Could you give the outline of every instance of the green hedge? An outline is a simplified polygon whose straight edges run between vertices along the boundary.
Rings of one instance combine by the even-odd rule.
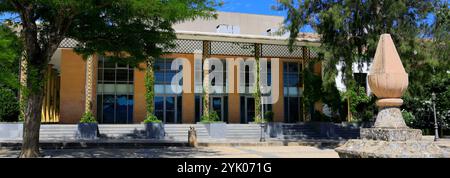
[[[0,122],[14,122],[18,121],[19,111],[19,104],[18,99],[13,91],[9,89],[0,87]]]

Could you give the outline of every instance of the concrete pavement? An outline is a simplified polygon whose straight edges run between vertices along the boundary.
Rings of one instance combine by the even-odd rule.
[[[197,148],[181,147],[162,147],[139,149],[74,149],[42,150],[43,157],[52,158],[338,158],[338,154],[333,149],[325,148],[319,148],[308,146],[287,146],[253,147],[229,147],[216,146],[212,147],[201,147]],[[0,157],[7,157],[14,158],[18,156],[20,150],[0,149]]]

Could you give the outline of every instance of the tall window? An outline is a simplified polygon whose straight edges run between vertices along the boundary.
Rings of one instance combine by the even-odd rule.
[[[218,83],[216,84],[216,81],[217,77],[213,78],[211,81],[211,85],[214,86],[215,86],[215,93],[226,93],[227,91],[228,82],[227,79],[228,78],[227,73],[227,65],[225,60],[220,60],[222,64],[222,69],[220,70],[214,65],[211,66],[211,70],[209,71],[211,74],[212,70],[214,70],[219,73],[222,73],[222,82],[224,83],[220,84]],[[221,85],[223,87],[216,86],[214,85]]]
[[[181,117],[182,111],[182,98],[181,93],[175,93],[172,89],[171,85],[172,79],[176,74],[182,70],[182,68],[175,70],[171,70],[171,66],[174,59],[157,59],[154,66],[155,80],[155,97],[154,101],[155,107],[155,115],[161,120],[166,123],[182,123]],[[182,85],[182,79],[179,84]]]
[[[290,123],[294,123],[300,121],[300,117],[302,117],[302,112],[300,90],[301,85],[302,87],[301,74],[301,69],[302,67],[300,63],[294,62],[283,62],[283,69],[284,103],[284,112],[285,122]]]
[[[133,87],[134,75],[133,68],[131,68],[127,65],[119,64],[108,61],[103,57],[99,57],[98,70],[97,95],[97,117],[100,123],[125,124],[133,122],[133,102],[134,104],[133,95]]]

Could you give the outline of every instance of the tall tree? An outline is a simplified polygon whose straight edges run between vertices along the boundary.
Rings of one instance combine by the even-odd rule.
[[[23,142],[20,157],[39,157],[39,131],[41,118],[40,111],[42,103],[44,77],[51,57],[64,38],[73,38],[79,42],[75,50],[86,58],[91,55],[96,54],[108,56],[111,60],[136,66],[141,62],[157,57],[163,53],[163,49],[174,46],[173,42],[176,37],[171,25],[177,22],[201,17],[208,18],[214,16],[214,6],[218,3],[213,0],[90,0],[83,1],[72,0],[0,0],[0,13],[8,12],[18,15],[20,24],[22,28],[21,36],[23,36],[27,63],[27,85],[28,91],[25,115]]]
[[[315,31],[321,35],[322,48],[327,52],[324,69],[324,82],[329,84],[328,80],[333,80],[337,73],[336,66],[337,62],[342,62],[343,79],[348,91],[356,91],[356,83],[353,76],[352,65],[357,62],[361,68],[364,62],[370,62],[374,55],[379,36],[384,33],[390,33],[396,45],[399,53],[407,71],[412,69],[407,66],[413,63],[417,63],[419,56],[425,56],[419,49],[421,48],[418,42],[418,37],[424,34],[423,30],[427,23],[426,18],[432,11],[436,0],[410,0],[406,1],[388,0],[280,0],[277,10],[287,10],[287,17],[285,20],[285,26],[290,32],[290,43],[291,45],[304,25],[311,25]]]

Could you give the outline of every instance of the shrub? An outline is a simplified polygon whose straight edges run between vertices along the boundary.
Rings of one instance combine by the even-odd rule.
[[[18,121],[19,111],[19,103],[13,91],[9,89],[0,87],[0,121],[7,122],[14,122]]]
[[[150,123],[161,123],[162,121],[158,119],[155,115],[151,114],[149,115],[148,115],[146,119],[144,121],[145,124]]]
[[[270,111],[266,111],[264,114],[264,116],[267,122],[273,122],[274,112]]]
[[[80,123],[97,123],[97,121],[93,115],[92,112],[88,111],[89,112],[84,113],[80,120]]]
[[[406,124],[410,127],[412,127],[414,125],[415,117],[412,113],[405,110],[402,110],[402,114],[403,118],[404,119]]]
[[[205,115],[204,114],[201,118],[201,122],[203,123],[206,123],[219,122],[219,117],[216,111],[211,111],[209,114]]]

